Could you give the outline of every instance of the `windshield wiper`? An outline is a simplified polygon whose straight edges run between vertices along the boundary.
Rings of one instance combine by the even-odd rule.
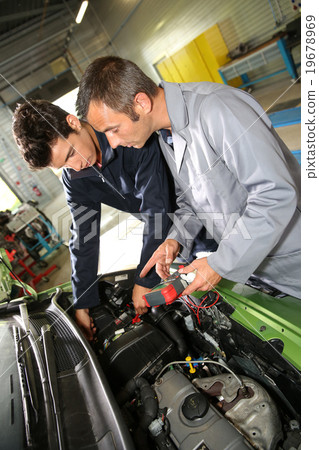
[[[31,417],[30,404],[35,416],[35,422],[38,423],[38,399],[35,385],[35,381],[31,358],[28,348],[23,345],[27,336],[27,333],[21,338],[17,328],[13,326],[13,333],[15,346],[16,358],[18,366],[18,373],[22,398],[22,403],[25,427],[25,431],[27,444],[28,447],[32,447],[32,440],[30,427],[31,425]]]
[[[54,349],[50,327],[47,323],[41,327],[42,342],[43,344],[45,356],[45,360],[48,378],[51,396],[53,404],[54,412],[56,418],[57,426],[58,437],[60,448],[64,448],[63,443],[61,416],[59,397],[57,374],[56,366],[55,362]]]
[[[48,366],[46,355],[44,363],[38,341],[34,337],[30,327],[28,309],[26,304],[19,305],[20,311],[20,316],[16,316],[22,324],[25,334],[22,339],[28,338],[30,345],[27,349],[27,352],[31,347],[33,352],[41,380],[47,424],[48,448],[51,450],[63,450],[65,447],[62,438],[62,429],[60,416],[55,413],[60,410],[56,406],[57,402],[53,395],[57,395],[57,379],[54,383],[52,375],[54,369],[49,355],[50,364]],[[30,416],[29,409],[26,408],[25,416],[26,434],[28,446],[31,446],[32,441],[30,431]],[[22,357],[22,362],[26,352],[18,355],[18,367]],[[45,354],[49,353],[47,338],[45,338],[46,340],[45,348],[46,346]],[[34,405],[35,397],[31,388],[31,395]],[[51,388],[52,385],[56,386],[53,391]],[[52,413],[52,409],[54,409],[54,413]]]

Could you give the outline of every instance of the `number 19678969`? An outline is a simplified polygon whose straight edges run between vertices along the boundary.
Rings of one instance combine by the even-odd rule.
[[[305,23],[306,31],[306,40],[305,38],[306,46],[306,53],[305,51],[306,65],[307,69],[304,71],[307,73],[311,73],[315,74],[315,50],[316,34],[315,30],[316,26],[315,21],[315,16],[311,15],[307,15],[306,18],[306,25]]]

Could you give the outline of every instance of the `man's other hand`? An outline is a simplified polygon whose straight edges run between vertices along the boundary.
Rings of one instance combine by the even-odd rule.
[[[204,258],[196,259],[189,265],[183,268],[179,269],[179,273],[183,273],[186,274],[197,270],[195,279],[193,281],[183,292],[182,295],[189,295],[195,291],[207,291],[213,289],[221,281],[222,277],[210,267],[207,261],[207,257]]]
[[[146,305],[144,298],[143,300],[143,295],[151,291],[149,290],[151,289],[135,284],[134,289],[133,287],[132,298],[133,302],[136,313],[140,315],[146,313],[148,309]]]
[[[85,337],[89,342],[93,340],[96,329],[94,326],[93,320],[90,316],[89,313],[89,309],[79,309],[75,310],[75,319],[77,324],[85,335]]]
[[[178,254],[180,248],[180,244],[176,240],[172,239],[166,239],[157,249],[141,271],[140,276],[142,278],[146,275],[153,266],[156,265],[156,271],[159,276],[163,279],[167,278],[170,274],[169,270],[170,266],[173,262]]]

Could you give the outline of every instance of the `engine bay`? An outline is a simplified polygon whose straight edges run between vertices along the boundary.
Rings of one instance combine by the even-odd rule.
[[[183,296],[171,303],[150,308],[141,316],[136,315],[132,302],[134,269],[103,275],[99,280],[100,305],[90,310],[96,329],[95,340],[89,344],[76,322],[71,283],[47,290],[35,298],[27,297],[1,303],[0,314],[3,382],[1,386],[4,407],[1,411],[1,421],[11,419],[11,426],[4,428],[3,448],[14,448],[150,450],[172,449],[193,450],[255,449],[274,450],[299,450],[301,446],[300,413],[301,408],[300,341],[300,301],[291,297],[277,297],[248,286],[223,280],[216,291]]]
[[[113,277],[105,277],[99,282],[100,305],[91,311],[97,331],[93,348],[119,405],[124,419],[130,431],[137,449],[245,449],[250,448],[291,450],[300,448],[300,371],[282,355],[284,344],[280,339],[263,340],[231,318],[235,308],[220,294],[212,291],[198,298],[193,296],[182,297],[170,305],[150,308],[147,314],[137,317],[131,302],[131,288],[130,275],[124,273]]]

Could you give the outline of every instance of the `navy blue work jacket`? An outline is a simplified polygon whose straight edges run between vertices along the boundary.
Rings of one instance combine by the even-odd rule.
[[[77,172],[72,169],[63,169],[62,180],[72,218],[70,248],[72,271],[72,282],[74,298],[74,304],[76,308],[89,308],[95,306],[99,303],[97,276],[99,249],[101,203],[132,214],[144,222],[143,244],[140,262],[137,268],[135,283],[150,288],[159,283],[160,279],[153,268],[145,278],[141,279],[139,273],[158,246],[164,241],[171,225],[171,221],[166,213],[174,211],[175,199],[174,187],[169,182],[166,164],[159,147],[157,135],[153,134],[142,149],[120,147],[112,149],[103,133],[95,132],[102,152],[102,167],[90,167]],[[160,233],[158,224],[162,221],[162,229]]]

